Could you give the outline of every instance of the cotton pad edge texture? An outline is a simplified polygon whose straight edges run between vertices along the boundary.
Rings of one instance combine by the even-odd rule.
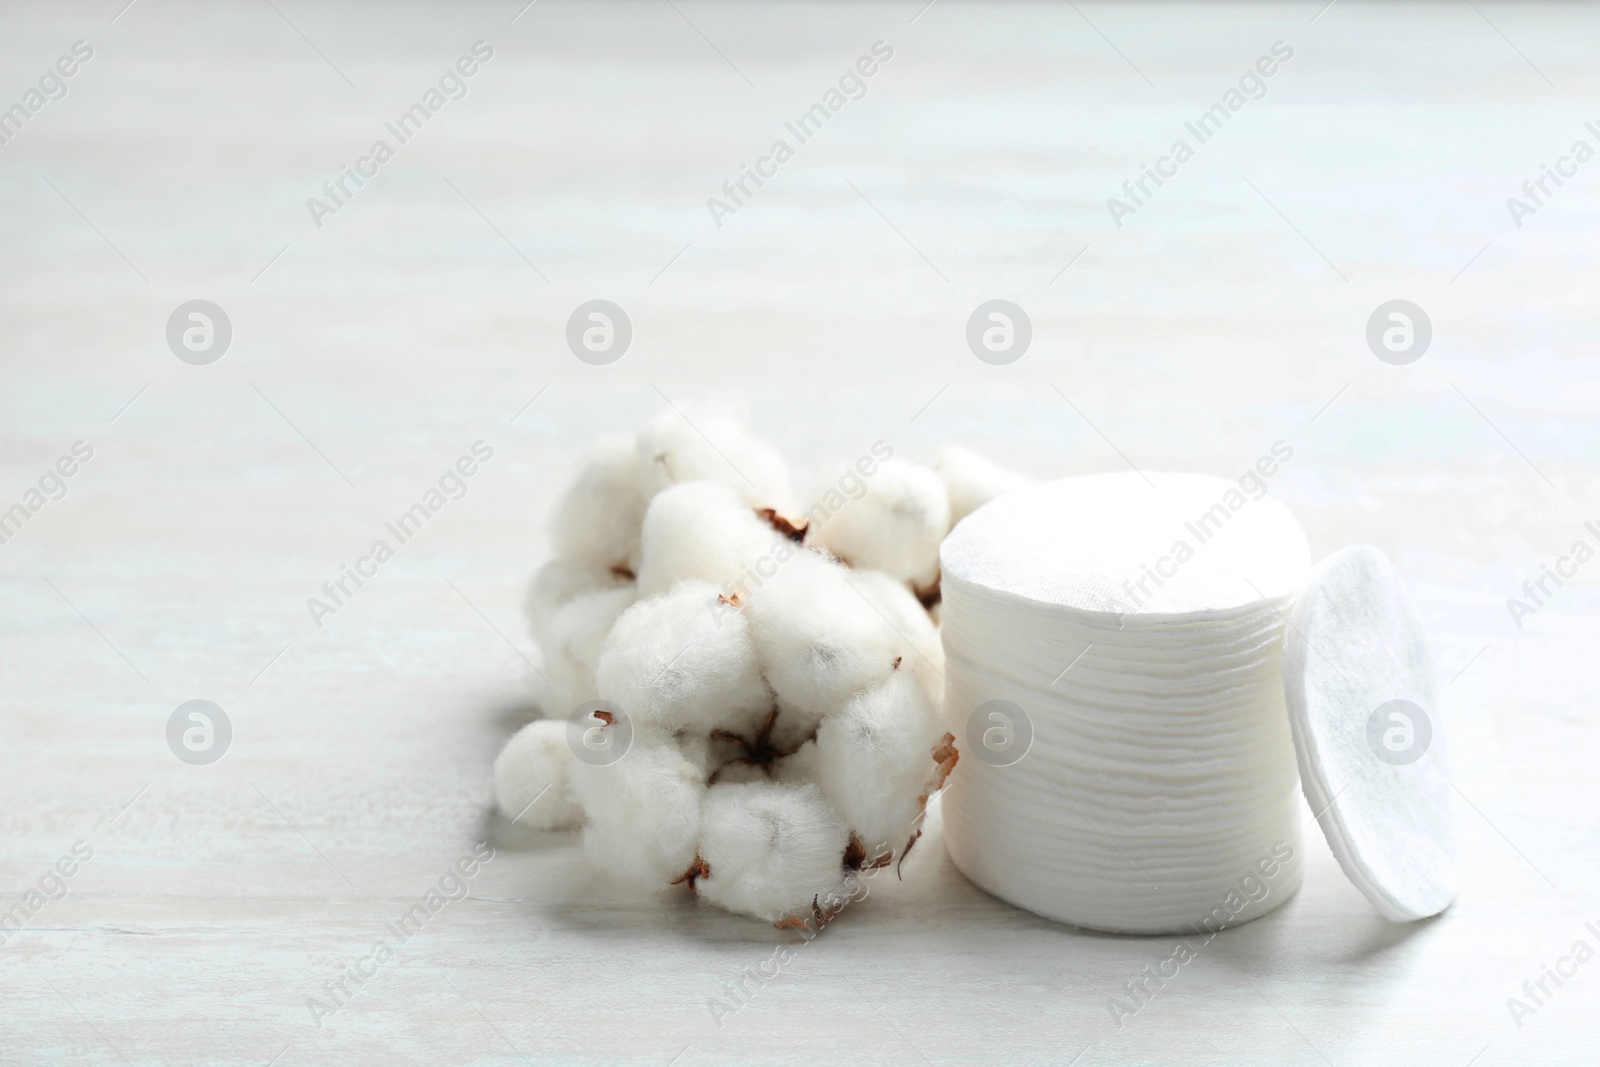
[[[1438,914],[1451,904],[1457,892],[1456,844],[1451,812],[1451,786],[1443,724],[1425,633],[1388,559],[1374,546],[1356,545],[1337,552],[1319,564],[1292,609],[1282,660],[1285,693],[1303,792],[1345,874],[1387,919],[1403,923]]]

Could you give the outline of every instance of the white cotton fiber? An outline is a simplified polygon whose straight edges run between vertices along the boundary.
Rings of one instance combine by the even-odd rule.
[[[985,503],[1008,492],[1034,484],[1031,478],[1002,468],[978,453],[958,445],[946,444],[935,450],[929,464],[944,484],[948,495],[950,510],[949,522],[952,527]]]
[[[815,740],[806,740],[796,745],[790,745],[785,749],[789,754],[777,757],[767,764],[753,763],[735,759],[721,764],[714,772],[713,784],[756,782],[770,782],[801,785],[816,782],[818,778],[817,746]],[[810,733],[815,734],[815,724]]]
[[[842,703],[849,696],[888,676],[899,653],[899,637],[870,604],[850,586],[843,568],[818,553],[802,550],[750,595],[747,613],[767,680],[780,700],[797,708],[821,715]]]
[[[742,406],[724,400],[665,408],[639,432],[636,445],[638,481],[647,500],[671,485],[700,480],[716,481],[730,486],[751,507],[771,507],[786,515],[792,513],[796,502],[785,462],[769,445],[750,434],[748,414]]]
[[[699,780],[705,782],[720,768],[721,762],[717,744],[712,740],[706,731],[695,729],[680,729],[672,733],[671,737],[684,759],[695,768]]]
[[[520,824],[548,830],[575,827],[583,821],[583,810],[571,792],[569,770],[574,756],[567,737],[568,724],[565,720],[545,719],[528,723],[506,743],[494,762],[493,775],[497,804],[504,817]]]
[[[774,777],[772,771],[766,766],[734,759],[726,761],[718,760],[719,764],[712,774],[709,784],[714,785],[772,781]]]
[[[636,598],[633,582],[620,587],[578,594],[555,614],[549,625],[549,638],[541,647],[544,657],[543,675],[545,683],[540,696],[540,707],[550,718],[565,718],[581,703],[595,696],[595,671],[604,641],[616,620]]]
[[[805,742],[814,739],[823,717],[830,711],[833,705],[821,702],[804,706],[787,700],[777,700],[776,705],[777,711],[770,734],[771,743],[784,752],[792,751]]]
[[[899,854],[916,831],[923,804],[918,800],[935,768],[931,758],[937,729],[935,710],[914,678],[905,671],[896,671],[889,679],[855,696],[822,722],[817,738],[818,779],[825,797],[864,845],[870,858],[887,852]]]
[[[802,744],[791,754],[775,762],[772,769],[771,780],[781,783],[797,784],[814,783],[819,780],[820,766],[817,743],[814,739]]]
[[[856,569],[846,572],[846,579],[884,618],[901,639],[902,669],[909,669],[922,685],[930,700],[938,703],[944,691],[944,652],[936,624],[928,612],[906,586],[881,571]]]
[[[817,542],[854,567],[878,569],[920,588],[931,588],[938,576],[938,546],[950,527],[950,506],[944,484],[933,471],[895,458],[883,462],[867,483],[866,495],[845,505],[816,530]]]
[[[707,791],[701,823],[700,855],[710,867],[710,873],[698,879],[697,890],[704,899],[727,909],[773,922],[792,916],[811,917],[814,900],[836,894],[843,881],[843,860],[849,833],[816,786],[753,782],[714,785]]]
[[[709,480],[677,484],[655,495],[644,517],[639,577],[641,594],[648,595],[664,592],[680,581],[692,579],[713,583],[719,590],[735,587],[743,575],[762,558],[791,554],[769,524],[762,519],[727,485]]]
[[[633,746],[616,762],[598,767],[575,759],[571,766],[572,792],[589,818],[583,832],[583,848],[592,865],[613,879],[636,888],[663,890],[693,865],[699,828],[701,804],[706,792],[701,774],[672,741],[635,730]]]
[[[524,601],[524,612],[535,641],[543,646],[552,641],[551,625],[557,613],[581,593],[622,588],[629,584],[627,579],[606,569],[580,563],[566,558],[558,557],[549,560],[536,571],[528,587]]]
[[[625,437],[606,437],[597,442],[584,458],[574,481],[569,485],[551,515],[550,534],[555,554],[602,569],[619,568],[635,569],[639,545],[639,531],[645,504],[637,479],[638,459],[633,441]]]
[[[720,599],[718,589],[707,582],[691,581],[676,585],[671,592],[636,602],[619,617],[606,640],[597,667],[597,691],[601,697],[616,704],[639,725],[670,730],[685,728],[706,733],[714,729],[747,730],[768,712],[774,702],[762,677],[748,623],[741,610]]]

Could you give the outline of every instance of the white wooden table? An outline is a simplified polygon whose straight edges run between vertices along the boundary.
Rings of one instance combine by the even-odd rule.
[[[0,891],[13,909],[76,847],[93,854],[0,945],[0,1064],[795,1063],[1511,1064],[1592,1063],[1600,963],[1586,964],[1518,1026],[1505,1003],[1600,923],[1594,603],[1600,564],[1592,564],[1516,627],[1504,604],[1600,517],[1595,358],[1600,163],[1588,163],[1516,227],[1505,202],[1591,132],[1600,10],[1493,4],[1182,7],[653,3],[335,6],[100,1],[0,11],[0,103],[17,100],[80,39],[94,52],[0,151],[0,509],[16,504],[78,440],[94,453],[0,550]],[[741,391],[804,476],[826,477],[879,438],[909,457],[955,438],[1040,475],[1142,466],[1237,474],[1280,438],[1296,451],[1270,490],[1299,514],[1318,554],[1369,540],[1397,559],[1435,635],[1460,792],[1464,892],[1437,921],[1390,926],[1348,884],[1313,831],[1307,885],[1277,913],[1219,937],[1120,1029],[1106,1000],[1172,950],[1171,939],[1098,936],[1050,924],[985,896],[953,870],[933,829],[904,870],[739,1001],[729,991],[792,936],[677,899],[621,900],[585,870],[570,838],[515,832],[492,814],[487,770],[501,740],[529,714],[520,587],[546,550],[539,522],[576,452],[597,433],[631,428],[663,404],[717,390]],[[305,606],[480,439],[494,458],[319,629]],[[1118,229],[1105,205],[1280,40],[1294,55]],[[494,56],[318,228],[306,205],[481,39]],[[719,227],[706,206],[881,39],[894,56]],[[1010,367],[979,363],[962,336],[972,308],[1000,296],[1028,310],[1034,345]],[[1434,324],[1430,351],[1409,367],[1380,363],[1363,338],[1372,309],[1396,297],[1421,304]],[[589,367],[566,350],[566,316],[593,297],[625,307],[635,338],[620,362]],[[400,915],[482,840],[495,856],[388,961],[361,963]],[[168,716],[192,698],[226,709],[232,747],[209,767],[180,763],[165,742]],[[189,366],[167,349],[167,317],[194,298],[222,306],[234,335],[220,362]],[[374,971],[331,1018],[308,1007],[350,964]]]

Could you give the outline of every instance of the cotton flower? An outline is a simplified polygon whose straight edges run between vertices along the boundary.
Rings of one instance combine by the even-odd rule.
[[[852,588],[842,568],[815,552],[802,551],[752,594],[746,610],[767,680],[780,700],[797,711],[820,716],[857,692],[888,676],[898,653],[898,636],[866,599]]]
[[[498,808],[509,820],[542,829],[564,829],[580,825],[584,818],[583,810],[571,791],[569,769],[574,757],[567,738],[568,722],[560,719],[545,719],[528,723],[507,742],[494,762],[494,788]]]
[[[921,589],[933,589],[938,577],[938,548],[950,525],[950,504],[944,484],[935,472],[899,459],[885,460],[867,484],[866,495],[845,505],[817,528],[816,541],[851,566],[877,569]]]
[[[698,878],[695,889],[703,899],[727,909],[773,922],[811,913],[815,900],[836,894],[844,880],[842,858],[848,844],[849,832],[815,785],[751,782],[712,785],[706,794],[698,850],[709,871]]]
[[[596,687],[599,696],[620,706],[640,726],[669,730],[691,728],[704,735],[716,729],[748,730],[770,710],[774,701],[762,676],[747,618],[707,582],[685,581],[664,594],[638,601],[620,615],[607,637],[598,662]]]
[[[654,496],[644,516],[639,577],[641,594],[651,595],[669,590],[677,582],[694,579],[730,588],[762,557],[773,554],[781,547],[777,533],[742,500],[736,490],[722,483],[702,480],[675,484]]]
[[[581,839],[586,857],[597,868],[619,882],[642,889],[665,890],[694,864],[700,826],[700,809],[707,792],[702,775],[672,740],[636,730],[633,745],[620,759],[606,765],[593,765],[575,759],[570,768],[571,790],[588,817]]]
[[[636,444],[638,483],[647,500],[669,486],[689,481],[708,480],[724,483],[734,489],[753,508],[772,507],[783,513],[791,514],[796,503],[785,462],[770,446],[750,434],[747,413],[741,405],[722,400],[665,409],[640,431]]]
[[[949,521],[951,527],[990,500],[1003,494],[1033,484],[1033,480],[1023,475],[1004,469],[976,452],[958,445],[946,444],[935,450],[929,464],[944,484],[948,495],[950,512]]]
[[[897,654],[902,657],[902,669],[909,669],[922,685],[929,699],[936,704],[942,703],[944,688],[944,652],[937,628],[929,613],[904,585],[883,572],[871,570],[851,570],[846,573],[846,579],[880,614],[901,640]]]
[[[686,887],[710,904],[786,926],[831,920],[854,871],[902,859],[919,832],[922,813],[957,759],[952,736],[935,737],[944,661],[935,622],[938,544],[951,522],[952,493],[963,508],[1008,477],[961,452],[938,472],[890,459],[879,466],[866,491],[811,531],[798,517],[783,460],[751,434],[744,412],[724,404],[666,409],[633,439],[606,439],[589,452],[550,520],[553,555],[530,582],[524,608],[543,659],[540,704],[548,716],[513,735],[494,764],[496,803],[506,817],[544,828],[580,826],[587,861],[610,881],[647,890]],[[611,705],[581,728],[611,745],[571,747],[567,717],[593,699]]]
[[[633,441],[625,437],[606,437],[597,442],[586,454],[575,479],[569,485],[551,515],[550,536],[556,555],[603,570],[636,570],[639,541],[639,532],[646,499],[637,482],[638,455]]]
[[[854,696],[821,724],[817,737],[818,780],[825,797],[873,859],[900,852],[914,836],[924,803],[923,788],[932,768],[930,757],[937,728],[935,709],[912,675],[899,670],[878,685]]]

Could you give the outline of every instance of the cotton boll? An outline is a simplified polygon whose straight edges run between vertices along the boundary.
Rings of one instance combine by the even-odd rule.
[[[824,795],[867,849],[869,860],[887,851],[900,852],[915,832],[926,784],[934,770],[931,753],[937,728],[934,709],[914,678],[906,672],[897,672],[890,679],[854,697],[822,723],[817,737],[818,779]]]
[[[534,640],[543,647],[551,643],[551,625],[556,614],[581,593],[620,588],[628,584],[627,579],[610,571],[557,556],[540,567],[529,584],[524,603],[524,611]]]
[[[636,438],[637,480],[647,499],[669,486],[687,481],[711,480],[729,484],[740,479],[737,467],[719,444],[746,434],[747,413],[738,405],[723,401],[702,401],[663,409],[639,431]]]
[[[785,462],[772,448],[749,433],[747,412],[742,406],[724,401],[711,401],[665,409],[639,432],[636,445],[638,481],[647,500],[672,485],[699,480],[711,480],[731,486],[750,507],[772,507],[784,514],[792,514],[796,501]]]
[[[634,441],[625,437],[604,437],[585,455],[575,479],[567,488],[551,515],[550,534],[555,553],[606,570],[616,567],[636,570],[640,524],[646,502],[637,480],[638,461]]]
[[[749,570],[764,557],[788,556],[795,550],[792,544],[782,541],[769,524],[757,516],[731,487],[711,480],[677,484],[655,495],[644,517],[639,577],[641,593],[646,596],[664,592],[680,581],[692,579],[709,582],[721,589],[737,586]]]
[[[600,767],[575,759],[571,766],[571,790],[588,817],[582,838],[585,854],[594,867],[619,883],[637,888],[665,889],[693,866],[699,829],[701,805],[706,793],[702,774],[670,738],[635,730],[633,746],[617,761]]]
[[[936,704],[942,703],[944,687],[944,653],[936,624],[915,596],[902,584],[883,572],[872,570],[853,570],[846,573],[847,579],[885,618],[901,638],[902,669],[910,669],[923,687],[930,700]]]
[[[717,588],[705,582],[689,581],[675,586],[670,592],[637,602],[621,614],[605,641],[597,667],[597,693],[618,705],[640,725],[670,730],[691,729],[705,734],[714,729],[745,731],[762,719],[774,702],[761,673],[748,622],[739,609],[720,599]]]
[[[921,588],[931,588],[938,576],[938,547],[950,525],[950,506],[944,484],[932,470],[892,458],[882,463],[867,484],[866,495],[845,505],[817,528],[817,542],[854,567],[878,569]]]
[[[549,640],[542,647],[544,684],[540,707],[552,718],[565,718],[581,703],[595,696],[595,672],[605,638],[618,618],[635,600],[636,594],[633,582],[616,588],[580,593],[556,613],[549,625]]]
[[[556,718],[530,722],[510,738],[495,760],[493,774],[497,804],[504,817],[522,824],[548,830],[575,827],[583,821],[583,810],[571,792],[569,770],[574,758],[567,737],[568,722]]]
[[[851,587],[842,568],[817,553],[803,549],[753,592],[745,609],[767,679],[782,704],[818,715],[826,713],[854,693],[888,676],[899,653],[899,637],[864,597]]]
[[[1033,484],[1033,479],[1001,467],[976,452],[960,446],[948,444],[935,450],[929,464],[946,487],[950,506],[950,526],[954,525],[988,501],[1013,490]]]
[[[789,916],[810,915],[815,899],[836,895],[843,882],[843,855],[848,843],[848,832],[816,786],[753,782],[714,785],[707,791],[701,822],[700,854],[711,870],[699,879],[696,888],[705,900],[729,910],[774,922]]]

